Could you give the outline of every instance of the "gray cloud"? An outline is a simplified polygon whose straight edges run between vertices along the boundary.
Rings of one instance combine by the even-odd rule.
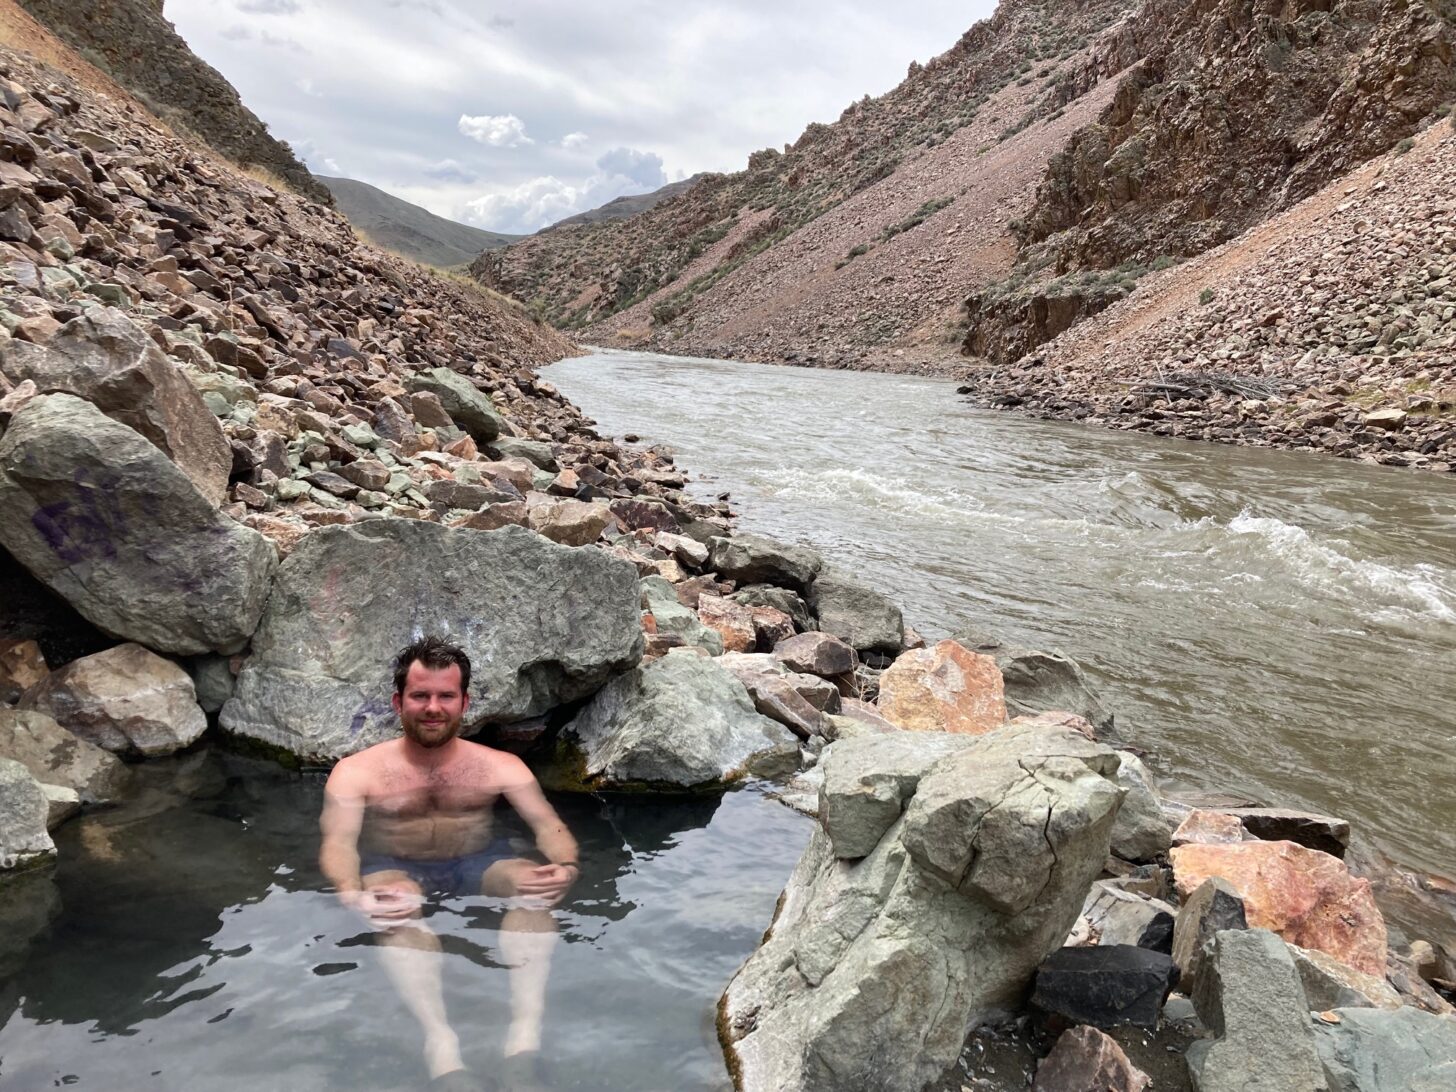
[[[478,181],[479,176],[452,159],[445,159],[422,170],[425,176],[438,181],[466,184],[472,184]]]
[[[641,187],[644,192],[659,188],[668,182],[663,167],[663,160],[660,155],[630,148],[620,147],[607,152],[596,161],[597,168],[607,177],[622,177]]]

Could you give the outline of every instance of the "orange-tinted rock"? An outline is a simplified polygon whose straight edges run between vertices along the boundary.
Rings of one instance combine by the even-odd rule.
[[[1249,927],[1271,929],[1289,943],[1326,953],[1347,965],[1373,975],[1384,975],[1387,956],[1387,933],[1383,918],[1375,903],[1368,880],[1352,878],[1342,860],[1286,841],[1270,842],[1252,841],[1235,844],[1193,844],[1176,847],[1170,852],[1178,895],[1185,899],[1209,877],[1223,877],[1243,900]]]
[[[759,644],[766,648],[772,648],[782,641],[795,635],[795,626],[792,618],[786,613],[773,607],[763,606],[752,606],[747,608],[751,614]]]
[[[757,643],[757,635],[752,614],[750,608],[718,596],[704,594],[699,597],[697,612],[702,623],[722,636],[725,652],[753,652]]]
[[[1195,809],[1189,813],[1173,834],[1171,843],[1175,846],[1190,844],[1233,844],[1243,842],[1243,824],[1239,818],[1228,813],[1203,809]]]
[[[878,707],[882,716],[904,729],[980,735],[997,728],[1006,721],[1003,678],[994,658],[967,650],[954,641],[944,640],[927,649],[912,650],[902,654],[880,677]]]

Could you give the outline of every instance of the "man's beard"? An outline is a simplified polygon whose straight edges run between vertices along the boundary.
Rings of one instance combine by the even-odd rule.
[[[401,723],[404,734],[411,742],[428,749],[434,749],[444,745],[452,740],[459,734],[461,727],[461,720],[446,721],[442,726],[427,725],[413,719],[407,720],[402,718]]]

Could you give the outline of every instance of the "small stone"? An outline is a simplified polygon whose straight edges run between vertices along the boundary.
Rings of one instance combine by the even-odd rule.
[[[551,540],[569,546],[586,546],[596,541],[613,519],[611,511],[605,503],[564,499],[534,506],[529,509],[528,524],[531,529]]]
[[[34,640],[0,639],[0,702],[17,700],[22,692],[41,681],[49,670],[39,645]]]

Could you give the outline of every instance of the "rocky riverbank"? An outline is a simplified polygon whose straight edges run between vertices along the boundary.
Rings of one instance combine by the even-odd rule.
[[[1131,295],[1030,353],[1003,365],[985,364],[968,374],[964,392],[979,404],[1157,435],[1254,446],[1302,449],[1386,465],[1449,472],[1456,469],[1456,226],[1456,128],[1443,119],[1394,152],[1372,161],[1231,243],[1139,281]]]

